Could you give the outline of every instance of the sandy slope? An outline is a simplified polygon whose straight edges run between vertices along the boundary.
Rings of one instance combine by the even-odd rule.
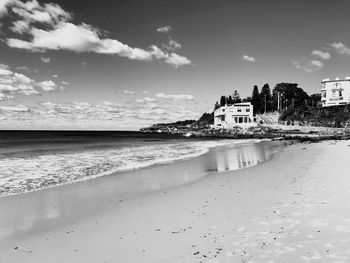
[[[0,244],[0,262],[129,262],[335,262],[350,262],[350,152],[349,141],[326,141],[315,144],[298,144],[290,146],[283,152],[278,154],[270,161],[248,169],[222,174],[216,174],[193,184],[156,193],[122,202],[116,202],[106,212],[90,219],[49,231],[44,231],[20,238],[13,237],[5,243]]]

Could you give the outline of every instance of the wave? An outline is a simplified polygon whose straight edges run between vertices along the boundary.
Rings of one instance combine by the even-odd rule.
[[[88,150],[79,152],[61,153],[50,153],[42,155],[29,155],[25,157],[7,157],[0,159],[0,197],[10,195],[39,190],[47,188],[81,181],[125,171],[143,168],[154,165],[172,162],[179,160],[191,158],[204,154],[212,147],[248,143],[258,142],[258,140],[215,140],[211,141],[187,141],[150,145],[136,146],[111,149]]]

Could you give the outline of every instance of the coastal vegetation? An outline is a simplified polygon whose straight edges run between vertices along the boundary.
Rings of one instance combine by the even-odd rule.
[[[254,85],[251,95],[242,99],[237,89],[231,95],[221,95],[220,99],[214,104],[214,108],[212,112],[203,113],[201,117],[197,120],[187,120],[168,123],[163,123],[155,124],[150,127],[142,129],[144,131],[161,131],[165,132],[169,131],[176,132],[185,133],[191,130],[204,130],[209,128],[214,122],[214,111],[222,106],[243,102],[251,102],[254,110],[254,115],[262,115],[272,113],[279,114],[278,124],[289,125],[344,128],[350,126],[350,105],[327,107],[325,108],[321,106],[321,95],[317,93],[309,95],[296,83],[290,83],[282,82],[276,84],[272,91],[267,83],[262,86],[259,92],[258,85]]]

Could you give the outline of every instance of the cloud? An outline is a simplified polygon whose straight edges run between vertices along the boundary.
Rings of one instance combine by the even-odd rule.
[[[11,1],[12,0],[0,0],[0,17],[1,17],[7,14],[8,13],[7,6]]]
[[[50,63],[51,62],[51,58],[49,57],[41,57],[41,61],[45,63]]]
[[[167,26],[163,26],[156,29],[158,30],[155,30],[159,33],[164,33],[166,34],[171,31],[171,26],[169,25],[165,25]]]
[[[336,53],[344,55],[350,55],[350,49],[347,47],[341,42],[335,42],[328,45],[330,45],[330,46]]]
[[[26,21],[19,20],[14,22],[13,22],[12,26],[10,28],[11,31],[15,33],[22,34],[29,30],[30,28],[30,24]]]
[[[52,3],[48,3],[40,5],[37,0],[34,0],[23,2],[19,0],[5,0],[6,6],[10,6],[13,13],[20,17],[25,21],[29,23],[37,23],[35,22],[50,24],[57,23],[61,21],[67,21],[72,18],[71,14],[63,10],[59,5]]]
[[[159,56],[153,52],[154,48],[144,49],[130,46],[115,39],[103,37],[100,30],[86,23],[77,24],[71,23],[72,15],[64,10],[57,4],[47,4],[41,5],[35,0],[24,3],[18,0],[9,0],[3,6],[11,6],[13,11],[20,19],[13,22],[11,29],[14,33],[21,35],[25,32],[31,37],[25,39],[16,37],[6,38],[6,42],[9,47],[27,50],[34,52],[44,52],[47,50],[66,50],[78,53],[89,52],[110,55],[117,55],[121,57],[125,57],[131,60],[143,61],[162,60],[166,63],[174,65],[176,67],[191,64],[191,61],[187,58],[174,53],[169,53],[162,51],[163,55]],[[173,40],[169,45],[173,48],[179,48],[180,44]],[[166,26],[158,32],[171,29]],[[45,26],[38,26],[41,24]]]
[[[47,92],[51,92],[56,90],[57,89],[57,85],[52,81],[50,80],[46,80],[48,81],[43,81],[38,83],[37,85],[45,91]]]
[[[0,100],[4,100],[13,99],[17,94],[32,95],[39,95],[40,93],[36,90],[34,88],[35,81],[28,77],[20,73],[15,72],[11,71],[7,65],[1,64],[0,67]]]
[[[324,63],[318,60],[310,60],[305,58],[301,61],[294,61],[292,62],[294,66],[298,69],[300,69],[306,72],[311,73],[317,72],[319,70],[324,66]]]
[[[192,100],[195,98],[191,95],[185,94],[169,94],[160,93],[156,94],[156,97],[165,99],[178,100]]]
[[[0,111],[13,112],[29,112],[30,110],[27,106],[23,105],[3,105],[5,106],[0,106]]]
[[[31,71],[28,67],[24,66],[19,66],[15,68],[18,70],[23,70],[21,71],[31,72]]]
[[[128,90],[124,90],[124,94],[131,95],[135,95],[136,93],[136,92]]]
[[[318,50],[313,50],[311,53],[311,55],[319,57],[325,60],[329,60],[331,58],[331,54],[330,53]]]
[[[141,99],[136,99],[136,102],[139,103],[151,102],[155,102],[157,100],[155,98],[145,97]]]
[[[247,55],[243,55],[243,60],[249,62],[255,62],[255,58],[253,57],[251,57]]]
[[[311,65],[313,65],[320,68],[323,67],[324,63],[323,65],[323,62],[316,60],[312,60],[310,61]]]
[[[208,105],[202,105],[201,102],[194,103],[192,96],[178,94],[174,95],[168,95],[164,94],[159,98],[145,97],[140,99],[136,99],[131,103],[129,101],[122,104],[114,102],[106,101],[100,103],[94,104],[82,101],[63,103],[48,101],[29,106],[12,105],[12,108],[0,109],[0,128],[4,128],[53,129],[121,129],[128,126],[129,130],[151,125],[160,122],[170,122],[187,119],[198,119],[208,107]],[[16,106],[18,106],[18,110],[15,112]]]
[[[168,43],[166,44],[162,44],[163,47],[168,50],[174,50],[179,49],[183,46],[180,43],[175,40],[174,40],[170,38]]]
[[[191,61],[187,58],[179,55],[175,53],[171,53],[165,60],[165,62],[172,65],[176,68],[180,66],[187,65],[191,64]]]
[[[42,95],[37,89],[38,86],[45,92],[49,92],[54,91],[59,89],[55,83],[49,80],[38,82],[31,78],[21,73],[15,72],[10,69],[7,65],[0,64],[0,101],[7,100],[15,98],[18,94],[27,95]]]

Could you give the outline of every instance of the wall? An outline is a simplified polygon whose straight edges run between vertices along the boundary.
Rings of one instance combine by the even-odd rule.
[[[337,81],[333,80],[335,81],[324,81],[320,84],[322,85],[321,90],[321,96],[322,106],[325,107],[339,105],[347,104],[350,103],[350,80],[341,80]],[[342,90],[341,93],[342,93],[342,97],[339,96],[339,91]]]

